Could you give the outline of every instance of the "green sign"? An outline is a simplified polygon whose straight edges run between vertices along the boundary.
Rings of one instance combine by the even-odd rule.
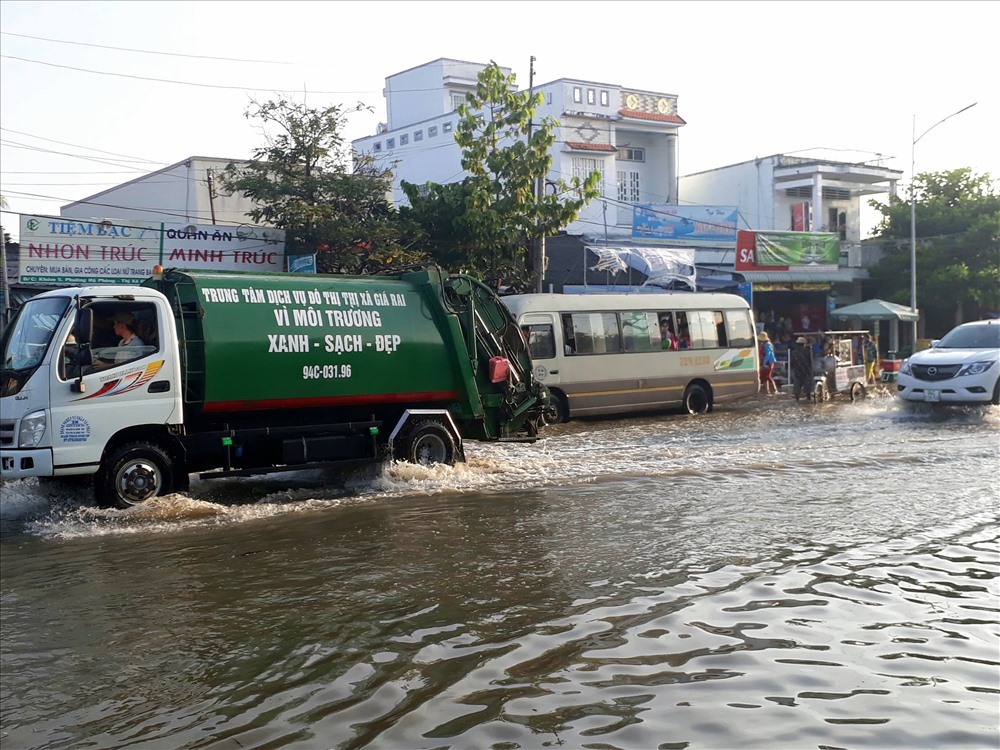
[[[839,266],[840,243],[838,234],[828,233],[784,232],[757,232],[755,249],[757,266]]]

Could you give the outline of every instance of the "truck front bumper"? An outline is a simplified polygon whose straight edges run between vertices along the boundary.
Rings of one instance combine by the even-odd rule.
[[[7,480],[19,479],[28,477],[51,476],[53,472],[53,461],[51,449],[43,448],[41,449],[14,449],[0,450],[0,478]]]

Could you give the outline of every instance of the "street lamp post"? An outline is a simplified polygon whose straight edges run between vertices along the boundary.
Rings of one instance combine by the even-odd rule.
[[[912,132],[913,138],[911,146],[911,181],[910,194],[911,214],[910,218],[911,262],[911,312],[915,315],[917,314],[916,269],[916,233],[915,210],[916,199],[915,184],[915,145],[932,130],[947,120],[975,106],[978,102],[974,102],[940,120],[928,128],[918,137],[916,133],[916,115],[913,116],[913,127]],[[914,319],[912,326],[912,340],[911,347],[915,346],[918,333],[918,320]]]

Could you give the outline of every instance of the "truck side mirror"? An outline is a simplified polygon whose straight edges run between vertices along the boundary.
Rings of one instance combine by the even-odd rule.
[[[77,318],[74,326],[73,333],[79,345],[90,344],[93,336],[93,309],[86,307],[78,310]]]

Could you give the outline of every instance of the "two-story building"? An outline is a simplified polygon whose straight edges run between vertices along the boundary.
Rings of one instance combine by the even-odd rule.
[[[584,208],[577,220],[566,228],[568,235],[631,238],[633,206],[640,204],[670,204],[678,201],[678,131],[685,123],[678,113],[677,95],[612,84],[564,78],[532,87],[543,96],[543,104],[535,111],[538,118],[550,116],[558,120],[548,181],[587,176],[594,171],[601,173],[601,197]],[[476,87],[478,75],[487,65],[443,58],[388,76],[384,90],[387,118],[376,134],[353,141],[354,152],[373,156],[393,172],[393,201],[397,206],[406,200],[399,186],[403,180],[414,184],[455,182],[465,176],[454,134],[459,119],[457,108]],[[510,68],[501,68],[509,76]]]
[[[801,317],[800,310],[827,311],[840,302],[859,302],[866,259],[862,249],[862,203],[869,195],[894,193],[902,172],[885,168],[879,159],[843,159],[843,153],[775,155],[684,176],[678,175],[679,131],[686,123],[679,113],[677,95],[608,83],[565,78],[531,87],[544,97],[537,116],[551,116],[559,122],[547,181],[600,172],[600,197],[586,206],[560,237],[547,239],[546,289],[626,288],[647,280],[648,257],[659,248],[686,250],[700,287],[711,288],[749,282],[764,312]],[[376,134],[353,141],[354,151],[372,156],[393,172],[393,201],[398,205],[406,200],[399,183],[454,182],[465,176],[454,134],[459,119],[457,108],[474,89],[484,64],[442,58],[387,77],[384,91],[387,117]],[[736,269],[736,228],[760,231],[833,232],[841,239],[841,262],[815,269]],[[727,223],[726,236],[706,240],[703,235],[660,237],[637,229],[641,214],[695,215],[698,207],[719,207],[715,214],[739,217]]]

